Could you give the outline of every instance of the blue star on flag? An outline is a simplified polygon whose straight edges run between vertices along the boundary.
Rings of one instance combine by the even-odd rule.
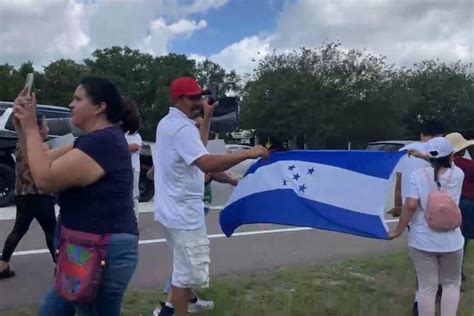
[[[292,165],[288,167],[289,172],[290,171],[292,171],[297,167],[295,165]]]
[[[297,180],[301,177],[300,176],[297,172],[297,174],[293,175],[293,179],[297,181],[299,181]]]
[[[309,169],[308,170],[307,174],[312,175],[313,175],[314,171],[315,173],[315,168],[313,167]]]
[[[301,185],[299,187],[299,192],[304,193],[307,188],[305,185],[305,184]]]

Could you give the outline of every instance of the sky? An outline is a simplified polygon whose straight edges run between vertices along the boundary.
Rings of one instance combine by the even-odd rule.
[[[435,59],[448,63],[460,60],[466,63],[474,62],[474,0],[469,0],[0,0],[0,64],[8,63],[16,66],[30,59],[38,70],[60,57],[79,61],[90,56],[93,50],[113,46],[128,46],[158,56],[170,53],[184,54],[199,61],[208,58],[218,63],[228,70],[235,70],[241,74],[249,73],[263,56],[274,51],[283,52],[304,47],[318,47],[329,41],[339,41],[344,48],[366,49],[370,53],[386,56],[388,61],[399,66],[410,66],[422,60]]]

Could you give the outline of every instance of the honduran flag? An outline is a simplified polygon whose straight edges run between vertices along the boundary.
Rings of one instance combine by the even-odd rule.
[[[246,224],[266,223],[315,228],[386,240],[388,228],[384,220],[384,206],[389,193],[392,172],[404,152],[335,151],[290,151],[273,153],[267,160],[259,160],[251,166],[244,177],[234,190],[220,216],[220,223],[222,230],[227,236],[231,236],[237,227]]]

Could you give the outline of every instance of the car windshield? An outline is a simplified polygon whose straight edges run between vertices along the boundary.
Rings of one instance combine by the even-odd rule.
[[[7,103],[0,103],[0,117],[6,110],[7,109],[11,107],[11,104]]]
[[[45,109],[38,109],[38,115],[44,115],[48,124],[50,130],[49,135],[60,136],[65,135],[71,132],[70,120],[71,114],[67,111],[53,111]],[[14,131],[15,130],[13,122],[13,115],[11,115],[8,120],[5,126],[6,130]]]
[[[376,143],[372,144],[369,144],[366,150],[371,151],[381,151],[394,152],[399,150],[404,146],[403,144],[389,143]]]

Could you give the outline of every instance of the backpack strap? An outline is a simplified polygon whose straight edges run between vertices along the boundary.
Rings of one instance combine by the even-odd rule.
[[[452,182],[453,177],[454,173],[454,168],[452,167],[450,168],[449,168],[448,172],[450,172],[448,180],[448,184]],[[425,174],[427,178],[429,183],[432,183],[429,178],[428,170],[429,169],[425,168]],[[439,187],[436,186],[436,188],[440,190],[441,188],[441,182]],[[432,186],[431,186],[432,188],[434,187]]]
[[[433,184],[434,181],[431,181],[428,171],[428,168],[424,168],[424,173],[428,183],[432,191],[435,190],[436,190],[436,186],[434,185]]]

